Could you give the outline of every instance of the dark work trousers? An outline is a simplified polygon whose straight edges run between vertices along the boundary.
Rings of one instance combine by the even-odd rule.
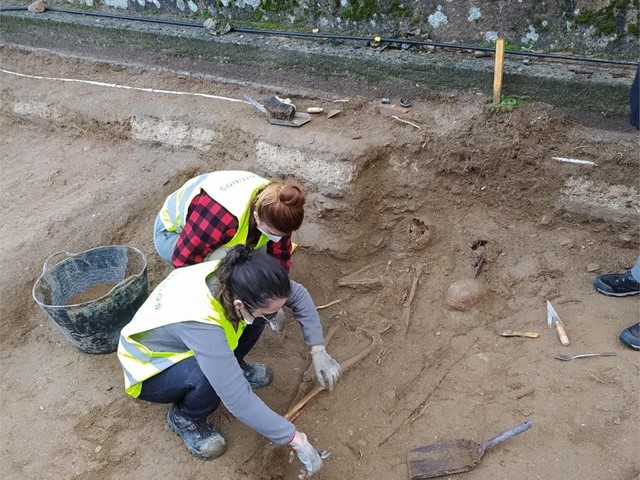
[[[199,366],[194,356],[184,360],[143,382],[141,394],[138,398],[155,403],[175,403],[179,409],[181,414],[192,420],[199,421],[203,420],[217,409],[220,403],[220,399]],[[260,337],[266,325],[265,321],[256,321],[251,325],[247,325],[240,338],[239,343],[234,353],[239,362],[249,353]]]

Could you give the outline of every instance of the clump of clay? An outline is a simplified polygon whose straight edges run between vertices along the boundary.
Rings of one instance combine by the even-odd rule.
[[[445,301],[450,308],[461,311],[466,311],[481,301],[487,296],[488,292],[487,288],[479,281],[472,279],[464,279],[454,282],[449,288],[445,297]]]
[[[421,250],[427,247],[432,242],[434,234],[434,230],[433,226],[419,219],[413,218],[409,226],[409,235],[412,240],[412,246],[414,250]]]

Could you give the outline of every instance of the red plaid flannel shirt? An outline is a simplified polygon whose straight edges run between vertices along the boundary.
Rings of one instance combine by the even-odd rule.
[[[177,268],[203,262],[206,256],[216,249],[229,242],[234,236],[238,229],[238,220],[226,209],[204,192],[195,197],[190,204],[186,223],[178,239],[172,255],[172,263]],[[289,272],[291,261],[291,250],[292,246],[290,236],[288,235],[276,243],[269,241],[267,245],[267,253],[273,257]]]

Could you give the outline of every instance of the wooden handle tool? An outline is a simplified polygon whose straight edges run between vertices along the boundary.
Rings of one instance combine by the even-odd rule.
[[[570,344],[565,328],[563,323],[552,304],[547,300],[547,322],[549,329],[555,324],[556,328],[560,341],[563,346],[569,346]]]
[[[560,341],[563,346],[569,346],[570,344],[566,331],[562,322],[559,318],[557,318],[555,324],[556,328]]]
[[[505,330],[501,335],[501,336],[506,337],[519,337],[534,338],[538,338],[539,334],[535,332],[521,332],[509,330]]]

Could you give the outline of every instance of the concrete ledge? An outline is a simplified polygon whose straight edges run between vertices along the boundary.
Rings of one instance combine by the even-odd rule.
[[[290,148],[278,145],[273,145],[264,141],[259,141],[256,145],[257,158],[256,163],[258,167],[271,173],[275,176],[293,175],[309,183],[316,184],[320,193],[331,197],[342,197],[349,185],[356,179],[356,166],[352,163],[321,151],[313,151]]]
[[[248,36],[234,33],[214,38],[201,28],[180,27],[110,19],[98,19],[47,11],[37,16],[20,12],[3,12],[2,17],[2,41],[34,47],[59,49],[93,55],[97,57],[125,57],[142,60],[148,65],[165,65],[168,61],[187,68],[192,72],[221,75],[243,81],[263,78],[275,84],[285,74],[289,84],[312,85],[322,88],[340,82],[341,89],[365,95],[378,94],[373,91],[391,91],[410,96],[428,91],[474,90],[490,96],[493,79],[493,58],[477,59],[465,54],[434,53],[392,50],[377,52],[352,42],[333,43],[277,37]],[[504,92],[509,95],[523,97],[560,106],[619,115],[625,114],[629,89],[634,72],[632,67],[602,66],[532,60],[529,66],[523,65],[521,59],[508,59],[505,64]]]
[[[158,142],[165,145],[180,147],[188,147],[203,151],[208,149],[211,142],[216,138],[216,134],[211,127],[195,125],[188,120],[182,121],[175,119],[167,119],[150,116],[137,116],[132,118],[131,127],[132,138],[137,141],[150,142]]]
[[[634,225],[640,225],[640,199],[638,189],[620,185],[613,185],[603,182],[592,181],[583,177],[571,177],[566,181],[558,203],[559,207],[569,212],[590,218],[601,219],[609,221]]]

